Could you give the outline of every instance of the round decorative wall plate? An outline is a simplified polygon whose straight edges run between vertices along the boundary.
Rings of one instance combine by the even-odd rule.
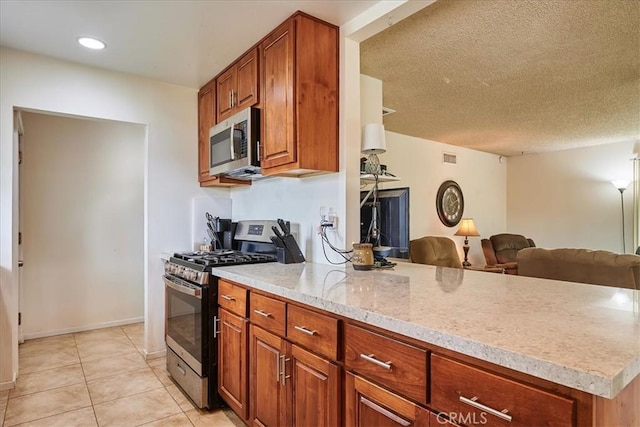
[[[460,187],[455,181],[447,180],[440,185],[436,197],[436,208],[438,216],[442,223],[448,227],[452,227],[458,224],[462,217],[464,209],[464,200],[462,191]]]

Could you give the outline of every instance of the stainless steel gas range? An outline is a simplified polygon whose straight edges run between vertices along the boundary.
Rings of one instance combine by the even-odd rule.
[[[199,408],[213,408],[223,405],[217,393],[217,303],[218,284],[217,279],[210,274],[213,267],[270,262],[276,261],[276,248],[270,238],[273,234],[272,227],[276,221],[242,221],[237,223],[234,242],[237,249],[226,249],[209,252],[195,252],[175,253],[165,264],[165,336],[167,347],[167,369],[174,380],[191,398]]]

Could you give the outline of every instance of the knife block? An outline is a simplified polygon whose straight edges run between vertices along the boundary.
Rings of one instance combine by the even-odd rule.
[[[280,263],[286,264],[295,263],[295,262],[292,256],[286,248],[278,247],[280,248],[276,248],[277,261]]]

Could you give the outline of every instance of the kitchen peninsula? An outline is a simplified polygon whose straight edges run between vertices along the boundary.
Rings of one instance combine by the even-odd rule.
[[[295,353],[309,350],[304,357],[320,360],[333,370],[327,371],[341,380],[332,383],[331,399],[336,399],[333,420],[348,425],[365,425],[367,421],[385,418],[422,425],[446,419],[464,424],[488,423],[492,425],[531,425],[549,421],[558,425],[637,425],[640,421],[640,291],[404,263],[391,270],[355,271],[352,267],[308,263],[284,265],[277,263],[216,268],[211,273],[220,278],[220,297],[229,286],[244,292],[238,313],[252,330],[247,348],[248,382],[256,380],[255,370],[265,368],[251,359],[260,356],[260,337],[265,334],[291,346],[275,352],[277,384],[285,386],[287,377],[297,385],[295,376],[302,371],[298,365],[286,366],[288,360],[306,360]],[[246,393],[245,422],[263,421],[255,404],[257,384],[250,384]],[[305,411],[290,410],[284,402],[279,408],[283,421],[296,424],[295,416]],[[333,339],[332,345],[315,347],[311,339]],[[268,322],[282,323],[273,329]],[[269,310],[256,306],[264,302]]]

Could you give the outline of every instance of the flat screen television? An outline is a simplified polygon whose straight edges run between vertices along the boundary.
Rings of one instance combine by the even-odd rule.
[[[390,257],[407,259],[409,255],[409,187],[378,190],[378,206],[377,210],[378,222],[378,228],[380,232],[379,246],[387,246],[391,248]],[[372,219],[373,195],[371,194],[360,210],[361,229],[360,238],[361,242],[378,243],[372,241],[370,235],[370,230]],[[361,204],[366,197],[369,191],[362,191],[360,198]]]

